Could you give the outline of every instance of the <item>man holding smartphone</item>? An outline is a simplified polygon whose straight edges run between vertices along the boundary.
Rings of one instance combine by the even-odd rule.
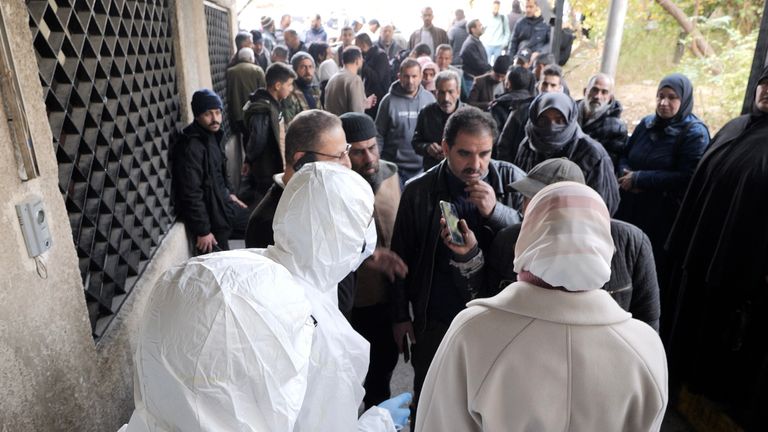
[[[459,108],[448,120],[441,145],[446,158],[435,168],[414,179],[406,185],[397,214],[392,240],[392,250],[403,259],[409,270],[406,278],[396,280],[391,290],[394,338],[401,352],[408,349],[406,339],[410,338],[414,372],[414,407],[431,361],[452,320],[465,306],[467,301],[483,296],[482,284],[475,285],[467,284],[465,274],[480,263],[471,261],[463,262],[441,241],[441,200],[452,203],[460,220],[458,226],[468,235],[470,229],[478,234],[477,247],[484,249],[490,246],[494,234],[504,227],[519,222],[522,197],[518,192],[505,190],[505,186],[524,177],[525,173],[512,164],[490,159],[497,131],[496,125],[490,115],[472,107]]]

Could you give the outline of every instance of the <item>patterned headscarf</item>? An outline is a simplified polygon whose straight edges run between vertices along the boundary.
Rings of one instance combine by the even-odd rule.
[[[554,287],[561,287],[569,291],[583,291],[601,288],[610,279],[611,269],[610,264],[615,249],[610,230],[610,216],[603,200],[596,192],[589,187],[575,182],[558,182],[546,187],[536,194],[527,208],[515,250],[514,270],[518,273],[526,271]]]

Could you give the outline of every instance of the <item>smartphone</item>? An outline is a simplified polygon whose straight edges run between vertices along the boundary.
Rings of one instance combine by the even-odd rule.
[[[458,224],[459,220],[454,204],[441,200],[439,203],[442,215],[445,220],[451,236],[451,242],[457,245],[463,246],[465,244],[462,232],[459,229]]]

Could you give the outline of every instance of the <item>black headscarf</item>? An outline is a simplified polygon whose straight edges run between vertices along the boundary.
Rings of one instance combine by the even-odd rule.
[[[656,118],[656,123],[665,124],[675,123],[683,119],[693,112],[693,86],[689,79],[684,74],[674,73],[663,78],[659,84],[657,92],[666,87],[670,88],[677,94],[681,101],[680,110],[670,119],[662,119],[657,113]]]
[[[578,111],[573,100],[568,96],[562,93],[542,93],[532,101],[529,111],[529,119],[525,127],[526,134],[529,140],[531,147],[539,153],[549,156],[556,154],[569,144],[583,135],[578,123]],[[540,127],[536,123],[541,114],[548,109],[554,109],[560,112],[566,120],[566,125],[552,125],[545,127]]]
[[[762,111],[757,108],[756,100],[753,100],[751,111],[750,115],[751,115],[753,121],[768,115],[768,113]],[[761,81],[768,79],[768,65],[762,71],[756,83],[756,87],[760,84]],[[756,93],[756,89],[755,89],[752,94],[754,97]]]

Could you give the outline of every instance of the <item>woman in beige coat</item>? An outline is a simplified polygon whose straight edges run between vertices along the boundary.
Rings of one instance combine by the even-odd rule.
[[[545,187],[534,197],[527,209],[516,249],[515,269],[519,274],[518,280],[493,298],[472,301],[454,320],[438,351],[426,377],[415,431],[659,431],[667,403],[667,368],[663,347],[655,331],[620,308],[607,292],[599,289],[609,278],[611,258],[614,250],[610,232],[610,217],[602,198],[588,187],[573,182],[561,182]]]

